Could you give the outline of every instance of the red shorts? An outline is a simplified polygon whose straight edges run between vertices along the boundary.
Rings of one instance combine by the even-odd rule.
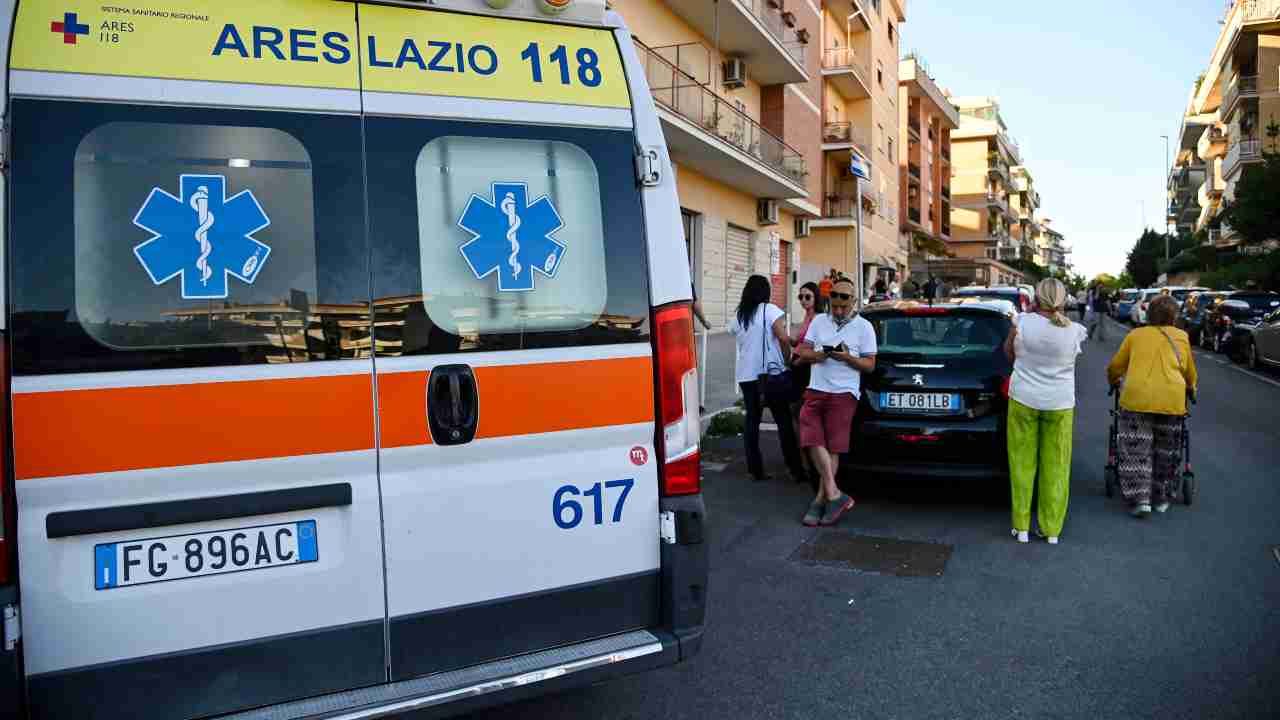
[[[824,447],[834,453],[844,453],[849,451],[851,425],[857,409],[857,399],[850,393],[841,393],[835,394],[810,389],[805,391],[803,404],[799,418],[801,447]]]

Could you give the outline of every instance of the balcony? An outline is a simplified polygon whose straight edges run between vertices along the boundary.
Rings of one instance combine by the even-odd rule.
[[[1214,125],[1208,128],[1201,136],[1197,144],[1197,153],[1200,158],[1206,161],[1210,161],[1222,157],[1227,149],[1227,137],[1225,132],[1220,126]]]
[[[865,51],[851,47],[840,47],[823,50],[822,67],[822,74],[846,100],[855,100],[871,97],[871,79],[869,61]]]
[[[1231,145],[1223,162],[1222,175],[1224,179],[1231,179],[1245,165],[1262,161],[1262,141],[1257,139],[1248,139],[1246,140],[1238,140]]]
[[[827,151],[843,151],[856,147],[864,157],[870,157],[871,153],[866,130],[849,122],[834,122],[823,124],[823,141],[822,150]]]
[[[658,109],[667,144],[673,158],[703,174],[758,197],[773,198],[803,197],[807,194],[805,183],[807,172],[803,155],[763,128],[754,120],[658,53],[636,40],[636,46]]]
[[[852,227],[856,222],[857,204],[855,190],[841,190],[825,195],[823,209],[823,218],[810,220],[811,227]]]
[[[1009,213],[1009,207],[1002,193],[992,190],[988,190],[985,197],[987,207],[996,208],[1005,213]]]
[[[707,38],[718,38],[718,49],[724,56],[740,56],[746,61],[748,74],[762,85],[807,82],[809,78],[804,65],[804,45],[795,40],[795,34],[783,21],[780,10],[770,7],[768,0],[726,0],[716,3],[699,0],[675,0],[666,3],[672,10]],[[718,22],[716,15],[716,7],[720,8]]]
[[[921,126],[918,114],[918,107],[909,111],[908,120],[908,127],[911,132],[915,134],[916,138],[920,138]],[[930,130],[930,134],[932,134],[932,130]]]
[[[988,172],[1007,181],[1009,178],[1009,165],[999,153],[993,152],[988,154]]]
[[[1259,96],[1257,75],[1239,77],[1230,85],[1223,97],[1221,108],[1221,118],[1230,119],[1238,102],[1245,99],[1255,98]]]

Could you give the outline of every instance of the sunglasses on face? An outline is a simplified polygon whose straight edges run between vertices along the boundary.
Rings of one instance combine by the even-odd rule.
[[[833,299],[844,300],[849,300],[853,298],[853,294],[847,293],[831,292],[829,296]]]

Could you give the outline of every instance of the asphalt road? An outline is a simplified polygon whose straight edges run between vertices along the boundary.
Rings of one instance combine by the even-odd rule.
[[[1070,511],[1060,545],[1017,544],[1010,538],[1006,488],[990,484],[949,484],[897,478],[855,484],[859,504],[838,529],[809,530],[799,524],[809,491],[784,482],[749,483],[734,440],[711,445],[705,483],[713,542],[708,635],[701,654],[683,665],[472,715],[475,720],[519,717],[712,719],[797,718],[1280,718],[1280,519],[1280,374],[1256,375],[1197,350],[1202,396],[1192,419],[1193,463],[1201,486],[1197,503],[1142,522],[1128,517],[1121,502],[1103,497],[1103,468],[1109,404],[1103,370],[1124,331],[1112,323],[1109,343],[1092,343],[1079,365]],[[955,549],[941,577],[904,577],[795,562],[789,556],[820,533],[860,534],[948,544]],[[718,472],[717,457],[733,460]]]

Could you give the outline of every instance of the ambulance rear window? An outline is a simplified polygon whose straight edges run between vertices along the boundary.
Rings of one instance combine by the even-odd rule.
[[[377,354],[387,356],[564,347],[634,342],[647,340],[649,301],[644,219],[634,175],[633,134],[620,130],[376,117],[366,119],[371,254]]]

